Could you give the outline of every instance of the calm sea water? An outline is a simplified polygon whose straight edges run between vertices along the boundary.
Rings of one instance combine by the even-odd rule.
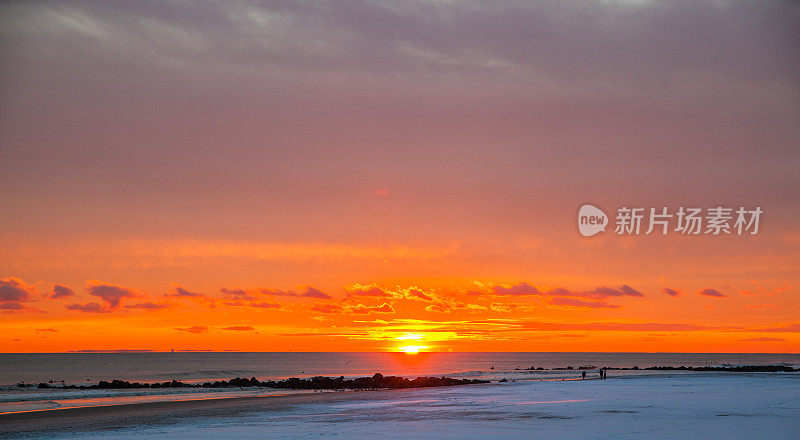
[[[149,382],[175,380],[192,382],[254,376],[260,379],[317,376],[362,376],[377,373],[415,377],[423,375],[447,375],[453,377],[472,377],[495,378],[508,375],[554,374],[516,370],[534,367],[557,368],[589,366],[598,367],[619,367],[739,365],[783,364],[800,367],[800,354],[600,353],[497,353],[421,353],[413,355],[402,353],[315,353],[283,352],[279,353],[209,352],[186,353],[68,353],[46,354],[0,354],[0,385],[12,385],[20,382],[33,383],[53,381],[69,384],[96,383],[100,380],[118,379]]]

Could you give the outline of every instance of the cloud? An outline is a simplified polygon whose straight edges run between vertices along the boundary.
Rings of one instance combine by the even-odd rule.
[[[316,312],[332,314],[333,313],[341,313],[345,310],[341,306],[333,304],[324,304],[322,305],[317,305],[310,307],[310,310]]]
[[[30,307],[21,302],[11,301],[0,303],[0,309],[4,314],[23,313],[32,313],[30,312],[44,313],[44,311],[42,310]]]
[[[425,309],[426,311],[431,312],[448,313],[452,312],[452,307],[445,303],[435,303],[437,304],[432,304],[427,306]]]
[[[416,286],[410,286],[406,288],[397,287],[394,291],[379,286],[375,284],[364,285],[358,284],[354,284],[346,288],[348,298],[353,297],[365,297],[386,298],[401,299],[403,298],[412,300],[427,301],[431,302],[436,300],[433,294],[424,292],[423,289]]]
[[[226,327],[222,328],[222,330],[233,331],[254,331],[255,329],[254,327],[250,326],[228,326],[230,327]]]
[[[760,310],[769,308],[773,308],[777,307],[773,304],[746,304],[745,308],[756,310]]]
[[[93,302],[89,302],[82,304],[74,303],[66,305],[66,309],[74,311],[79,311],[87,313],[106,313],[110,311],[110,310],[104,308],[101,304]]]
[[[38,328],[40,329],[35,329],[36,332],[50,332],[54,333],[59,331],[58,330],[53,328]]]
[[[504,303],[500,302],[501,303],[491,303],[489,306],[489,310],[496,312],[507,313],[515,311],[521,308],[519,304],[508,303]]]
[[[233,307],[245,307],[261,309],[281,309],[281,304],[262,301],[263,302],[256,302],[234,301],[227,301],[222,304]]]
[[[715,289],[709,288],[707,288],[696,292],[700,295],[718,298],[723,298],[727,297],[727,295],[722,293]]]
[[[362,304],[357,305],[349,308],[349,312],[357,314],[382,313],[395,313],[393,306],[387,303],[383,303],[382,305],[378,306],[366,306]]]
[[[592,290],[584,291],[574,291],[563,288],[558,288],[543,292],[534,286],[525,282],[510,286],[496,285],[491,286],[489,292],[474,291],[469,293],[475,295],[488,294],[500,296],[552,296],[583,297],[597,299],[602,299],[610,297],[620,297],[624,296],[639,297],[645,296],[642,293],[627,285],[622,285],[618,288],[614,288],[605,286],[599,286]]]
[[[522,283],[508,287],[498,285],[492,286],[491,291],[492,294],[502,296],[506,295],[515,296],[540,295],[542,294],[537,288],[533,286],[526,283]]]
[[[595,298],[617,297],[622,296],[626,296],[641,297],[645,295],[627,285],[623,285],[618,288],[614,288],[603,286],[598,287],[592,291],[583,292],[583,296]]]
[[[753,342],[784,342],[788,341],[786,339],[770,337],[757,337],[755,338],[741,339],[738,341]]]
[[[21,279],[14,277],[9,277],[0,280],[0,302],[20,302],[28,300],[30,295],[36,292],[36,287],[28,285]]]
[[[325,293],[310,286],[308,286],[305,290],[300,296],[305,297],[325,299],[332,299],[332,297]]]
[[[124,308],[129,309],[141,309],[150,311],[161,310],[170,306],[167,304],[162,304],[150,302],[144,302],[146,303],[133,304],[129,305],[125,305]]]
[[[573,291],[563,288],[554,289],[545,293],[545,295],[552,296],[582,297],[596,299],[604,299],[610,297],[620,297],[624,296],[641,297],[645,295],[627,285],[623,285],[618,288],[614,288],[605,286],[600,286],[592,290],[584,291]]]
[[[0,310],[13,311],[20,311],[25,309],[25,305],[21,303],[17,302],[6,302],[4,303],[0,303]]]
[[[262,289],[261,292],[268,295],[279,296],[298,297],[297,293],[296,293],[292,291],[285,291],[277,289]]]
[[[53,288],[50,298],[55,299],[66,297],[74,295],[74,291],[68,287],[59,284],[55,284]]]
[[[591,308],[619,308],[619,305],[613,305],[608,303],[604,301],[586,301],[578,299],[572,298],[565,298],[554,298],[549,301],[549,304],[553,305],[562,306],[576,307]]]
[[[409,299],[414,299],[424,301],[434,301],[434,299],[431,295],[427,294],[420,289],[416,287],[410,287],[402,291],[405,297]]]
[[[791,324],[779,325],[781,326],[762,328],[750,329],[751,332],[779,332],[796,333],[794,332],[800,333],[800,323],[789,323]]]
[[[346,288],[348,297],[355,296],[379,297],[388,298],[393,298],[395,295],[391,292],[383,289],[378,286],[373,284],[369,285],[355,284]]]
[[[287,291],[276,289],[261,289],[261,292],[267,295],[290,297],[318,298],[321,299],[332,299],[331,296],[311,286],[307,286],[305,290],[299,294],[291,290]]]
[[[671,296],[679,296],[680,294],[680,292],[674,289],[668,288],[664,288],[663,291],[664,294]]]
[[[205,297],[205,295],[201,293],[190,291],[180,286],[175,288],[175,293],[169,294],[165,294],[164,297],[179,297],[200,298]]]
[[[205,333],[209,331],[207,326],[192,326],[190,327],[182,327],[174,328],[174,330],[182,332],[185,332],[195,334]]]
[[[276,303],[260,302],[256,303],[250,303],[246,304],[246,307],[258,308],[267,309],[277,309],[281,307],[281,305]]]
[[[108,303],[110,308],[114,309],[118,307],[122,299],[122,298],[133,297],[137,296],[132,290],[118,286],[108,284],[104,284],[98,281],[92,281],[93,285],[90,285],[87,289],[90,295],[96,296],[102,299]]]
[[[244,300],[251,301],[256,299],[256,298],[242,289],[235,289],[221,288],[220,290],[224,296],[232,299],[239,300]]]

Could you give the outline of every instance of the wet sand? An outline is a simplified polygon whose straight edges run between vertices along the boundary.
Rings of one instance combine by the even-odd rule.
[[[47,432],[66,428],[78,430],[101,430],[118,427],[178,422],[182,419],[201,417],[226,417],[254,411],[280,411],[300,405],[310,405],[322,403],[332,403],[368,399],[377,401],[401,396],[404,390],[368,390],[364,391],[343,391],[315,392],[304,394],[294,394],[194,399],[114,405],[48,409],[0,414],[0,433],[26,433]]]

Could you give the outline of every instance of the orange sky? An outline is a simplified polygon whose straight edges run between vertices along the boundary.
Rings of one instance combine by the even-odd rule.
[[[499,247],[495,244],[461,243],[356,246],[336,244],[118,240],[86,245],[60,243],[51,247],[69,249],[69,255],[44,252],[35,246],[21,245],[0,263],[21,278],[4,278],[3,292],[21,291],[20,310],[7,310],[3,317],[3,352],[148,349],[152,350],[335,351],[395,350],[412,343],[439,351],[603,351],[785,352],[798,349],[798,279],[791,276],[796,255],[762,251],[743,271],[737,252],[759,248],[769,237],[581,237],[573,230],[562,243],[529,239]],[[89,267],[99,277],[81,279]],[[721,296],[701,294],[711,288]],[[679,292],[676,296],[666,294],[665,287]],[[681,248],[692,254],[677,258]],[[15,249],[8,239],[3,248]]]
[[[280,6],[230,2],[200,5],[2,2],[0,10],[0,352],[102,350],[383,351],[414,344],[438,351],[603,351],[800,352],[800,149],[800,94],[797,7],[789,2],[698,2],[666,4],[651,2],[410,2],[352,2],[338,7],[289,1]],[[621,206],[651,208],[761,207],[759,234],[617,236],[613,216]],[[576,213],[585,202],[602,207],[613,219],[607,232],[590,238],[578,234]]]

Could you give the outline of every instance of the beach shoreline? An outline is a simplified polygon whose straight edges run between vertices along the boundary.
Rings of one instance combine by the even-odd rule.
[[[736,434],[761,432],[763,438],[779,438],[800,429],[793,415],[800,406],[800,376],[796,373],[757,373],[696,372],[687,374],[614,375],[608,380],[530,380],[488,383],[468,386],[307,392],[303,394],[274,394],[251,396],[193,399],[40,410],[0,414],[0,433],[9,438],[76,438],[91,433],[101,438],[139,438],[140,431],[173,433],[172,438],[184,438],[183,430],[200,430],[203,425],[220,431],[211,438],[250,438],[262,428],[276,426],[295,436],[336,428],[377,430],[385,433],[386,426],[430,424],[453,427],[453,437],[471,427],[487,434],[517,429],[517,425],[547,433],[560,431],[586,433],[596,425],[610,432],[620,432],[620,438],[669,438],[652,434],[639,435],[665,423],[691,437],[722,438],[704,435],[714,430]],[[743,389],[749,390],[748,399],[737,399]],[[688,417],[695,425],[678,424]],[[637,429],[628,431],[628,425]]]
[[[68,427],[72,429],[104,429],[103,423],[127,426],[147,420],[156,422],[183,418],[224,416],[237,414],[249,411],[276,411],[298,405],[345,402],[357,399],[383,400],[388,398],[401,397],[403,392],[416,389],[402,389],[342,390],[317,391],[298,394],[274,394],[251,396],[189,399],[136,403],[124,403],[107,405],[41,409],[37,410],[0,413],[0,433],[32,433],[56,430]]]

